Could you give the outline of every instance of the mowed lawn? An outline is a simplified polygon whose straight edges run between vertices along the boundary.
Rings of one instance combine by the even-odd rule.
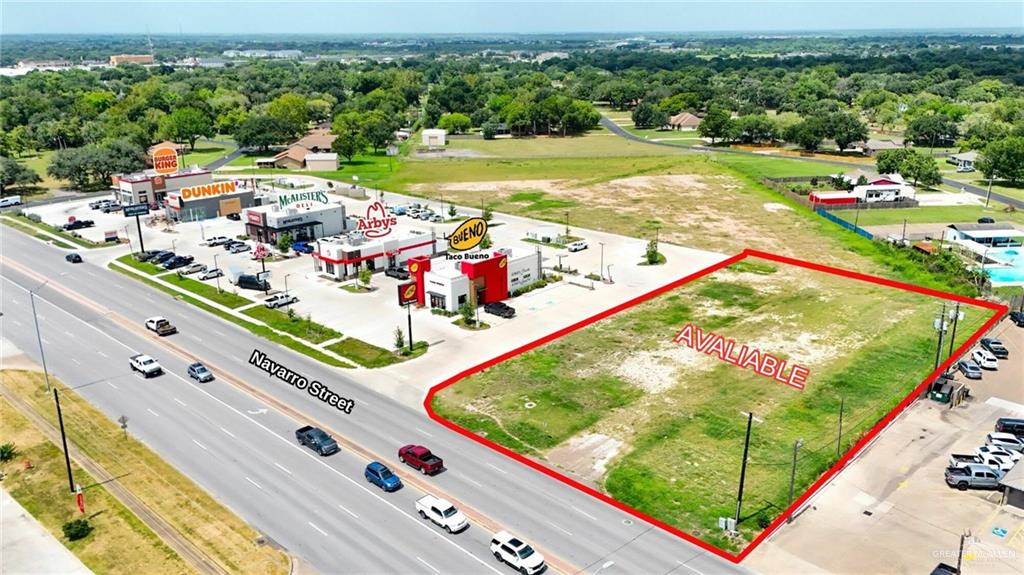
[[[619,156],[662,156],[688,153],[684,150],[630,141],[602,128],[598,128],[578,136],[543,135],[531,137],[504,138],[492,140],[485,140],[481,138],[465,139],[449,139],[449,149],[470,150],[487,157],[514,158],[549,158]],[[423,161],[438,162],[432,159]]]
[[[514,450],[540,458],[604,490],[619,501],[725,549],[738,552],[787,507],[793,444],[802,439],[796,470],[796,494],[800,494],[844,452],[912,390],[933,368],[936,338],[930,323],[942,302],[926,296],[760,260],[752,258],[469,377],[440,392],[433,402],[439,414]],[[799,390],[765,378],[671,341],[687,322],[810,369],[807,389]],[[745,411],[755,414],[739,538],[727,538],[717,528],[717,518],[734,514],[746,422]],[[956,335],[959,345],[992,315],[984,308],[967,307]],[[588,452],[590,441],[610,447],[610,451]],[[844,432],[837,434],[841,406]],[[593,465],[603,457],[604,467]]]
[[[189,150],[187,144],[184,149],[185,152],[182,164],[185,166],[197,165],[204,166],[230,153],[238,147],[232,143],[223,143],[219,140],[215,142],[206,140],[198,140],[194,150]]]

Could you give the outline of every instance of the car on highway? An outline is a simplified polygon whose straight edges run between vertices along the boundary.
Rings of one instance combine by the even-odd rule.
[[[1012,434],[1000,432],[993,432],[986,435],[986,445],[988,445],[1001,448],[1005,450],[1020,453],[1024,452],[1024,441]]]
[[[232,244],[228,250],[231,253],[239,253],[251,251],[252,247],[248,243],[242,242]]]
[[[441,527],[448,533],[456,533],[465,530],[469,525],[467,518],[452,504],[446,500],[430,495],[426,495],[415,502],[417,512],[422,519],[427,519]]]
[[[67,231],[75,230],[85,228],[92,227],[96,224],[91,220],[83,220],[77,219],[73,221],[64,224],[63,229]]]
[[[569,243],[565,246],[569,252],[576,252],[584,250],[588,248],[588,243],[584,240],[578,240]]]
[[[439,457],[435,455],[427,448],[423,446],[410,444],[404,446],[398,450],[398,457],[399,461],[418,470],[425,475],[439,473],[444,467],[443,460]]]
[[[144,324],[147,329],[156,333],[161,336],[170,335],[178,332],[177,328],[170,323],[166,318],[157,316],[146,319]]]
[[[1007,359],[1009,355],[1009,351],[1001,341],[1002,340],[991,338],[983,338],[978,342],[982,347],[993,355],[998,359]]]
[[[545,561],[543,556],[529,545],[504,530],[493,535],[490,544],[490,549],[495,558],[500,562],[507,564],[524,575],[534,575],[545,570]]]
[[[163,374],[162,368],[158,362],[150,356],[143,354],[138,354],[130,357],[130,367],[133,372],[140,372],[146,378]]]
[[[298,298],[292,295],[285,293],[280,293],[272,296],[265,300],[264,305],[268,308],[272,309],[292,304],[298,301]]]
[[[82,263],[83,260],[80,254],[76,253],[70,253],[65,256],[65,261],[72,263]]]
[[[979,366],[974,361],[968,360],[962,360],[957,363],[957,369],[968,379],[982,379],[982,372]]]
[[[493,302],[484,305],[484,312],[507,319],[515,316],[515,309],[502,302]]]
[[[207,266],[204,264],[197,263],[193,263],[186,266],[178,272],[182,275],[189,275],[201,272],[206,270]]]
[[[1004,472],[992,468],[985,465],[975,464],[969,464],[962,467],[947,467],[945,474],[945,480],[948,485],[964,491],[970,488],[997,488]]]
[[[204,280],[213,279],[218,277],[222,277],[224,274],[222,270],[218,268],[208,268],[197,276],[199,280]]]
[[[974,350],[971,355],[971,359],[980,367],[984,369],[994,370],[998,369],[998,360],[992,353],[984,349],[979,348]]]
[[[1016,462],[1020,460],[1024,454],[993,445],[984,445],[975,449],[975,454],[981,456],[993,456],[1007,458],[1012,462]]]
[[[1024,419],[1018,418],[1001,417],[997,419],[994,427],[994,431],[999,432],[1010,433],[1018,437],[1024,437]]]
[[[388,267],[385,271],[385,275],[399,280],[407,280],[410,278],[410,274],[407,270],[403,268],[393,267]]]
[[[207,246],[212,247],[219,246],[230,241],[230,238],[223,236],[216,236],[209,238],[206,242]]]
[[[185,256],[177,255],[163,262],[162,267],[166,270],[171,270],[180,268],[193,262],[193,256]]]
[[[214,377],[212,373],[205,365],[200,362],[196,362],[188,366],[187,373],[189,377],[201,382],[213,381]]]
[[[337,443],[329,434],[318,428],[306,425],[296,431],[296,437],[300,444],[307,447],[322,456],[330,455],[339,452],[340,448]]]
[[[368,482],[380,488],[386,492],[392,492],[400,489],[403,485],[400,478],[396,475],[385,465],[374,460],[365,467],[364,475]]]

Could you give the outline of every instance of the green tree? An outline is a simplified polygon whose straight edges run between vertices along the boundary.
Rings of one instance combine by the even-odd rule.
[[[256,115],[248,117],[238,125],[232,134],[237,144],[243,148],[255,148],[265,152],[270,146],[285,143],[292,137],[288,126],[279,119],[264,115]]]
[[[76,189],[86,189],[93,179],[92,163],[93,159],[85,148],[66,148],[68,149],[57,150],[51,157],[47,170],[47,174],[54,178],[70,182]]]
[[[711,138],[711,143],[714,144],[717,139],[721,139],[726,137],[734,130],[730,112],[721,106],[713,105],[698,126],[698,133],[702,136]]]
[[[75,519],[64,524],[62,528],[64,535],[69,541],[75,541],[83,538],[87,536],[92,532],[93,528],[87,519]]]
[[[468,300],[459,306],[458,310],[462,318],[465,325],[472,326],[475,322],[474,318],[476,310],[474,305]]]
[[[803,120],[798,123],[791,126],[786,130],[785,140],[798,144],[802,149],[812,151],[817,150],[820,146],[827,133],[827,126],[825,120],[819,116],[813,116]]]
[[[494,123],[489,121],[484,123],[481,127],[481,131],[483,139],[488,140],[493,140],[497,134],[497,125]]]
[[[471,127],[471,119],[463,113],[446,113],[441,116],[436,127],[443,129],[452,134],[461,134],[469,131]]]
[[[201,137],[210,137],[214,136],[213,123],[208,115],[196,108],[187,107],[177,109],[162,118],[160,122],[159,133],[162,138],[179,142],[188,142],[190,150],[194,150],[196,141]]]
[[[926,186],[934,186],[940,184],[942,180],[941,174],[935,160],[929,155],[916,151],[912,151],[904,160],[900,168],[900,173],[904,178],[908,178],[912,180],[912,185],[917,186],[919,183]]]
[[[488,232],[484,234],[479,245],[480,249],[489,249],[493,245],[490,236]]]
[[[307,99],[303,96],[292,92],[288,92],[277,97],[267,105],[266,111],[269,116],[282,121],[288,127],[292,137],[297,137],[305,133],[309,122],[309,109]]]
[[[993,142],[987,145],[980,156],[977,165],[978,169],[988,178],[1006,180],[1014,184],[1024,183],[1024,136],[1013,136],[1000,141]]]
[[[245,110],[237,108],[226,111],[216,117],[215,124],[215,132],[222,134],[234,134],[238,128],[242,125],[249,116]]]
[[[885,150],[881,151],[876,154],[876,170],[881,174],[885,174],[900,173],[902,164],[913,151],[907,148],[901,148],[899,149]]]
[[[909,140],[920,146],[927,145],[930,149],[940,144],[952,144],[958,136],[958,129],[956,123],[948,116],[939,113],[923,114],[909,123],[904,136]]]
[[[6,193],[9,187],[35,184],[41,181],[40,176],[33,170],[8,157],[0,156],[0,194]]]
[[[291,233],[287,232],[279,235],[276,246],[279,251],[283,253],[287,253],[289,252],[294,241],[294,239]]]
[[[778,137],[778,129],[776,124],[766,114],[752,114],[739,117],[735,122],[736,131],[741,142],[748,143],[753,143],[770,142],[774,140]]]
[[[830,114],[827,121],[828,127],[828,136],[832,138],[836,143],[839,151],[847,150],[853,142],[868,140],[868,132],[866,124],[862,121],[853,113],[840,111]]]
[[[657,107],[649,102],[645,100],[638,105],[632,112],[631,117],[636,128],[644,129],[649,128],[660,128],[668,123],[668,115]]]
[[[6,148],[13,156],[17,157],[26,152],[32,151],[34,147],[34,142],[27,126],[19,125],[10,130],[5,136],[4,141]]]
[[[393,340],[394,346],[396,350],[401,350],[405,345],[405,336],[404,332],[401,327],[397,326],[396,327],[393,333]]]
[[[381,111],[377,110],[365,113],[361,119],[362,125],[362,131],[363,135],[375,152],[388,146],[394,139],[394,133],[399,127],[398,121]]]
[[[362,152],[368,143],[363,133],[362,114],[352,111],[338,115],[334,120],[332,126],[332,133],[337,136],[332,145],[332,150],[344,157],[351,162],[355,155]]]
[[[651,265],[658,264],[660,257],[658,250],[658,240],[653,239],[648,242],[645,252],[645,258],[647,263]]]
[[[372,272],[368,267],[364,266],[359,269],[358,278],[359,282],[363,285],[364,288],[369,288],[372,278]]]

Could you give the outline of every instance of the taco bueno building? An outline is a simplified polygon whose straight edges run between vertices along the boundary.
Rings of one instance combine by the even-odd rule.
[[[444,247],[444,239],[439,241],[434,232],[412,229],[401,233],[395,232],[382,238],[366,238],[361,232],[355,231],[343,236],[325,238],[317,241],[313,255],[314,271],[340,280],[355,277],[363,266],[373,271],[381,270],[391,267],[401,267],[412,258],[423,257],[428,259]]]
[[[541,279],[541,250],[500,249],[492,252],[475,252],[461,255],[464,259],[418,257],[410,259],[408,268],[417,285],[417,304],[454,312],[466,301],[479,305],[500,301],[508,298],[511,292],[529,285]]]

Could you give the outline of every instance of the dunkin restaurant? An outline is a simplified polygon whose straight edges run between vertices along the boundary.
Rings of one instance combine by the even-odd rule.
[[[240,213],[244,209],[254,205],[254,191],[237,181],[229,180],[181,188],[166,194],[165,210],[167,217],[176,221],[193,221]]]

